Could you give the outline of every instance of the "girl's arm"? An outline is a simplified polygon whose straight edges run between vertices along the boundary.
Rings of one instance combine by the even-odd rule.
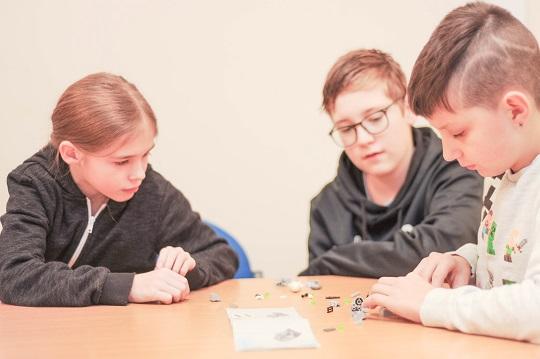
[[[199,215],[191,209],[189,202],[175,187],[168,183],[166,188],[161,206],[160,215],[161,220],[158,237],[160,249],[168,246],[181,248],[192,256],[196,263],[194,269],[187,273],[186,277],[192,290],[211,285],[233,277],[238,267],[238,259],[235,253],[223,238],[218,237],[210,227],[203,223]]]
[[[29,306],[85,306],[95,304],[127,304],[127,298],[133,279],[133,273],[111,273],[107,268],[101,267],[81,266],[75,269],[69,268],[66,263],[55,261],[46,262],[47,237],[51,225],[43,199],[43,188],[36,190],[44,184],[24,174],[14,171],[7,177],[9,196],[6,213],[1,218],[3,228],[0,237],[0,300],[5,303]],[[46,194],[54,197],[54,190]]]

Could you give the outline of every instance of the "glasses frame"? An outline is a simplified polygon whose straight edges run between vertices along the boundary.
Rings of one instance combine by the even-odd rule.
[[[334,125],[328,134],[332,139],[334,143],[341,148],[347,148],[355,145],[358,140],[357,126],[360,126],[368,133],[372,135],[377,135],[383,133],[389,126],[389,121],[387,113],[392,106],[402,100],[402,98],[399,98],[387,106],[379,110],[373,112],[367,115],[360,121],[354,124],[338,127]],[[371,131],[362,124],[368,118],[378,113],[382,113],[386,121],[386,124],[382,130],[375,132]],[[345,146],[338,142],[333,136],[335,132],[344,128],[354,129],[355,140],[352,144]]]

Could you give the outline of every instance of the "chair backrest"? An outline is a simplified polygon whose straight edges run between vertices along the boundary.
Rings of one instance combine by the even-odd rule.
[[[238,256],[239,260],[239,266],[234,278],[254,278],[254,274],[250,266],[249,260],[246,253],[238,241],[229,233],[217,225],[208,221],[204,221],[217,235],[225,239]]]

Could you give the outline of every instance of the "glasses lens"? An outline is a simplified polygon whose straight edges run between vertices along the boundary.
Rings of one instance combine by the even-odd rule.
[[[372,134],[378,134],[384,131],[388,126],[388,120],[385,112],[381,111],[370,116],[363,121],[362,124],[367,131]]]
[[[332,137],[334,141],[338,146],[342,147],[346,147],[350,146],[356,142],[356,130],[353,126],[353,128],[345,127],[347,128],[335,128],[332,132]]]

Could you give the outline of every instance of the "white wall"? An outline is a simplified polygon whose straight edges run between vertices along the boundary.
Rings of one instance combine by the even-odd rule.
[[[4,179],[10,171],[48,141],[50,115],[61,92],[71,83],[89,73],[103,71],[121,74],[136,84],[151,104],[158,117],[160,133],[152,159],[153,166],[181,189],[198,212],[232,232],[244,245],[255,268],[272,277],[294,275],[306,265],[309,200],[334,176],[339,152],[327,135],[331,122],[320,112],[321,90],[326,73],[337,57],[349,50],[361,47],[377,47],[391,53],[409,74],[416,56],[436,25],[447,12],[464,1],[420,0],[401,1],[245,0],[228,1],[104,0],[0,0],[0,212],[3,213],[8,196]],[[534,1],[509,1],[505,1],[527,24]]]

